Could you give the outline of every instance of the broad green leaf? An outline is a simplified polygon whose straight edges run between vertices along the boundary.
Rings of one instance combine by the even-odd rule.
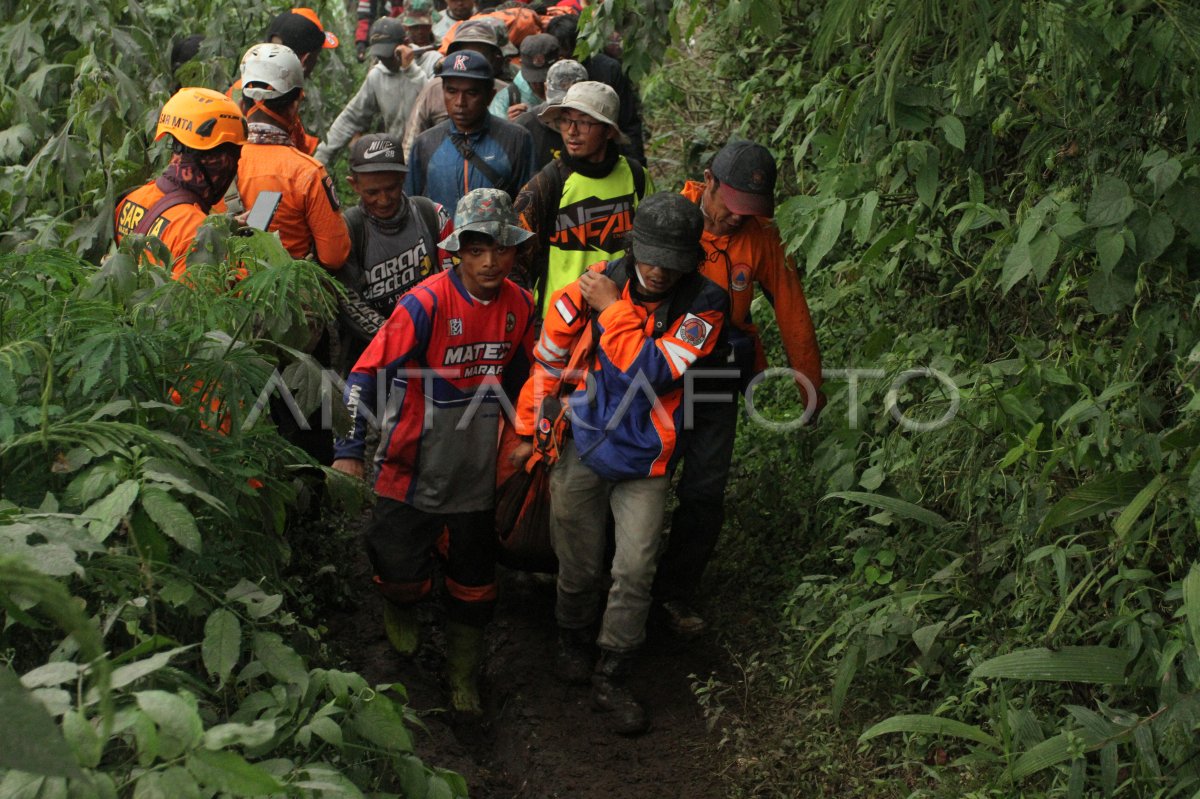
[[[1111,273],[1119,261],[1124,252],[1125,242],[1121,229],[1117,228],[1106,228],[1097,232],[1095,239],[1095,245],[1097,252],[1100,269],[1106,274]]]
[[[853,230],[855,242],[859,244],[865,243],[869,238],[880,197],[878,191],[872,190],[863,195]]]
[[[807,270],[813,271],[824,257],[832,250],[841,232],[843,222],[847,209],[847,203],[843,200],[838,200],[827,207],[822,214],[818,223],[815,234],[809,243],[807,262]]]
[[[210,615],[205,624],[204,632],[205,636],[201,647],[202,659],[209,674],[218,678],[218,683],[223,684],[227,680],[237,662],[241,646],[241,625],[235,614],[225,609],[217,609]]]
[[[1109,174],[1099,178],[1088,205],[1086,213],[1086,220],[1092,227],[1102,227],[1120,224],[1133,212],[1135,205],[1126,182]]]
[[[99,765],[103,749],[103,745],[98,733],[89,721],[79,711],[69,711],[62,717],[62,728],[65,739],[71,744],[80,765],[89,768],[94,768]]]
[[[1061,240],[1057,233],[1050,230],[1044,230],[1033,239],[1029,246],[1030,258],[1035,276],[1040,282],[1046,278],[1050,268],[1058,254],[1061,244]]]
[[[139,484],[132,480],[126,480],[101,499],[90,506],[83,514],[93,520],[88,523],[89,533],[98,541],[103,542],[116,528],[131,508],[139,493]]]
[[[1167,484],[1168,480],[1166,476],[1161,474],[1156,476],[1144,487],[1137,494],[1120,514],[1114,523],[1114,531],[1119,539],[1124,539],[1128,534],[1132,526],[1161,490]]]
[[[1144,262],[1152,262],[1157,260],[1171,244],[1176,236],[1174,226],[1169,216],[1163,213],[1155,213],[1151,218],[1138,243],[1138,256]]]
[[[1153,188],[1155,199],[1161,197],[1178,179],[1182,171],[1182,166],[1178,158],[1170,158],[1150,168],[1146,174]]]
[[[1026,243],[1018,241],[1014,244],[1005,260],[999,284],[1002,293],[1006,294],[1014,286],[1030,274],[1033,269],[1033,263],[1030,250],[1030,246]]]
[[[402,718],[391,701],[381,694],[378,694],[362,705],[354,716],[352,722],[353,729],[361,736],[367,740],[390,751],[403,752],[413,752],[411,735]]]
[[[1071,758],[1072,747],[1066,733],[1060,733],[1034,746],[1019,756],[1013,763],[1009,774],[1012,781],[1018,781],[1030,775]]]
[[[937,194],[939,169],[938,152],[935,148],[927,151],[925,160],[916,175],[915,184],[918,197],[921,203],[932,210]]]
[[[331,718],[327,716],[315,718],[301,729],[301,733],[307,732],[311,734],[315,734],[323,740],[339,748],[343,746],[343,737],[341,727]]]
[[[0,706],[3,710],[4,721],[0,724],[0,768],[9,768],[44,776],[81,777],[75,757],[57,725],[40,702],[32,697],[9,666],[0,663]]]
[[[165,667],[173,656],[189,649],[195,645],[190,645],[158,653],[148,658],[114,669],[112,673],[111,684],[113,689],[122,688]]]
[[[1100,646],[1078,646],[1052,650],[1041,648],[1026,649],[992,658],[978,665],[971,673],[970,679],[1001,678],[1024,680],[1091,683],[1105,685],[1120,685],[1126,683],[1125,670],[1129,660],[1129,652]]]
[[[249,724],[237,723],[227,723],[214,726],[204,732],[203,743],[204,747],[212,750],[223,749],[232,746],[244,746],[255,747],[266,743],[272,739],[276,732],[276,722],[268,719],[259,719]]]
[[[838,718],[845,698],[861,663],[861,650],[859,646],[851,644],[845,651],[838,669],[838,673],[833,686],[831,700],[831,712],[834,719]]]
[[[915,630],[912,634],[913,641],[918,647],[922,654],[928,654],[938,636],[945,627],[947,623],[943,621],[923,626]]]
[[[45,664],[30,671],[21,676],[21,682],[27,689],[59,685],[64,682],[76,680],[80,676],[81,668],[78,664],[68,661],[59,661]]]
[[[1191,635],[1194,647],[1200,654],[1200,564],[1193,564],[1192,568],[1184,579],[1182,585],[1184,608],[1188,629]]]
[[[885,734],[898,733],[917,733],[929,735],[945,736],[970,740],[999,751],[1004,749],[998,740],[978,727],[955,720],[929,715],[901,715],[888,718],[865,731],[858,739],[860,743]]]
[[[182,695],[166,691],[150,690],[135,693],[138,705],[155,723],[159,727],[161,753],[164,758],[173,758],[194,747],[200,740],[203,734],[203,726],[196,708],[195,699],[189,695]]]
[[[302,658],[290,647],[283,643],[282,638],[274,633],[256,633],[254,637],[254,651],[256,656],[271,675],[284,682],[307,687],[308,673]]]
[[[963,124],[956,116],[950,115],[945,115],[936,120],[935,126],[942,131],[947,143],[961,152],[965,150],[966,138],[965,130]]]
[[[232,752],[196,749],[187,756],[187,768],[195,776],[202,786],[239,797],[264,795],[284,792],[285,786],[264,770],[249,763],[242,757]]]
[[[1040,531],[1047,532],[1071,523],[1086,519],[1124,507],[1133,501],[1150,480],[1148,475],[1138,472],[1107,474],[1094,479],[1074,489],[1052,507],[1041,523]]]
[[[193,516],[189,510],[163,490],[147,486],[141,493],[141,503],[146,512],[164,534],[174,540],[186,550],[196,553],[201,552],[201,538]]]
[[[884,495],[862,492],[846,491],[826,494],[822,499],[841,499],[860,504],[883,509],[893,514],[929,525],[937,529],[945,528],[949,523],[945,518],[936,513],[901,499]]]
[[[291,783],[296,786],[311,791],[322,791],[322,795],[342,797],[346,799],[362,799],[363,795],[359,788],[345,776],[332,767],[309,766],[302,771],[302,778]]]

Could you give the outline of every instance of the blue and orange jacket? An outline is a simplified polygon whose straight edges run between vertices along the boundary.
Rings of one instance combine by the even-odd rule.
[[[379,466],[375,493],[432,513],[489,510],[494,506],[495,469],[502,391],[500,383],[507,369],[518,370],[527,364],[534,337],[532,296],[507,279],[497,297],[486,304],[470,295],[455,269],[430,276],[400,298],[392,314],[362,354],[347,379],[345,399],[353,423],[349,432],[335,443],[335,458],[364,459],[367,411],[373,408],[380,414],[381,445],[374,459]]]
[[[565,381],[576,386],[568,398],[571,429],[580,459],[601,477],[612,480],[665,476],[674,465],[678,431],[683,427],[683,375],[699,359],[711,354],[718,345],[729,300],[725,291],[698,273],[682,279],[663,302],[671,310],[671,296],[684,292],[692,299],[683,311],[662,313],[658,304],[643,304],[630,294],[637,277],[625,283],[620,299],[598,314],[589,309],[576,280],[552,295],[534,356],[534,368],[518,402],[516,427],[518,434],[529,437],[540,422],[536,415],[544,397],[559,393]],[[620,261],[595,263],[589,269],[611,275],[621,268],[633,272],[632,257]],[[578,347],[590,349],[578,374],[570,374],[573,354],[579,361]]]

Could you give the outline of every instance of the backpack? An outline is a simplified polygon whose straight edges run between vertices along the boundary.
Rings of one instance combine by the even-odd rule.
[[[438,236],[440,229],[437,210],[432,200],[422,196],[409,196],[410,210],[415,211],[415,215],[422,227],[422,234],[429,254],[434,263],[438,265]],[[352,245],[352,252],[360,257],[365,253],[366,233],[366,226],[364,213],[361,207],[357,205],[346,210],[343,215],[350,234]]]

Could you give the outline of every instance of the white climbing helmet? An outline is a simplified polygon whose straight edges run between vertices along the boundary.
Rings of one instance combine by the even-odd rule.
[[[254,100],[271,100],[285,95],[297,88],[302,88],[304,84],[303,66],[294,52],[285,45],[272,43],[261,43],[253,46],[244,54],[241,63],[242,94]]]

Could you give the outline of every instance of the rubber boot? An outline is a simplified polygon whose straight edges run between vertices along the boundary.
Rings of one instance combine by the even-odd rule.
[[[484,654],[484,632],[483,628],[448,621],[446,628],[446,675],[450,693],[450,705],[453,710],[468,715],[477,716],[482,714],[478,685]]]
[[[399,606],[384,598],[384,610],[383,614],[385,631],[390,644],[396,652],[405,657],[411,657],[416,653],[420,646],[421,641],[420,628],[416,607],[412,605]]]
[[[566,683],[572,685],[585,685],[589,683],[592,675],[594,659],[591,649],[591,637],[586,629],[569,629],[559,627],[556,657],[556,671],[559,678]]]
[[[639,735],[648,729],[648,717],[643,707],[625,685],[632,666],[632,655],[603,649],[591,678],[593,687],[592,700],[594,707],[611,714],[611,723],[617,733],[623,735]]]

